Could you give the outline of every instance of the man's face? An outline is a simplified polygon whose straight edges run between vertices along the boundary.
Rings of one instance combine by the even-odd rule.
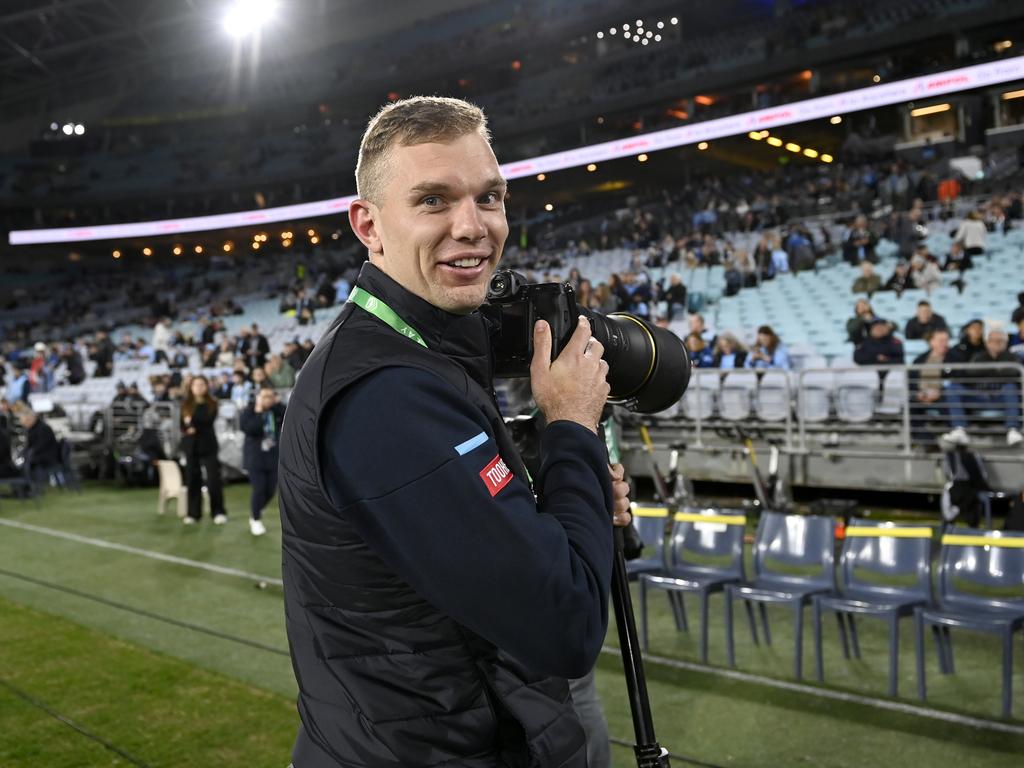
[[[981,342],[983,331],[983,326],[978,323],[971,323],[966,329],[966,336],[970,343],[975,345]]]
[[[916,312],[917,318],[921,323],[928,323],[932,317],[932,308],[928,305],[919,305]]]
[[[929,346],[932,352],[938,355],[945,356],[949,349],[949,334],[942,331],[935,331],[929,339]]]
[[[377,204],[359,200],[349,212],[354,230],[370,251],[370,260],[407,289],[440,309],[461,314],[473,311],[484,302],[489,282],[501,257],[508,230],[504,204],[506,186],[490,146],[479,133],[471,133],[447,143],[428,143],[411,146],[392,146],[385,161],[384,183]]]
[[[986,350],[992,357],[996,357],[1006,351],[1008,344],[1008,338],[1006,334],[1002,333],[989,333],[985,342]]]
[[[876,322],[871,326],[870,333],[873,338],[879,339],[883,338],[888,334],[889,328],[888,324],[884,322]]]

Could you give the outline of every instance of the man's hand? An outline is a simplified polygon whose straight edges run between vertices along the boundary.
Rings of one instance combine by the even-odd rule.
[[[628,496],[630,491],[629,485],[624,479],[624,468],[622,464],[614,464],[609,467],[612,479],[613,499],[613,525],[617,527],[625,527],[631,523],[630,500]]]
[[[559,420],[573,421],[596,433],[601,414],[610,391],[607,381],[608,363],[602,359],[603,346],[593,338],[589,321],[581,315],[578,325],[566,347],[562,350],[555,361],[551,362],[552,341],[550,328],[545,321],[538,321],[534,330],[534,354],[531,366],[531,385],[534,398],[548,423]]]

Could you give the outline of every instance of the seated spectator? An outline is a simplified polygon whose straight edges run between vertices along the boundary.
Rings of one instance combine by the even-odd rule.
[[[230,398],[237,406],[240,409],[248,407],[253,396],[254,392],[252,383],[246,379],[244,373],[235,370],[232,375],[232,384],[230,394]]]
[[[758,328],[756,344],[749,352],[744,363],[744,368],[751,369],[775,369],[790,370],[790,362],[786,348],[770,326],[764,325]]]
[[[954,235],[954,241],[962,244],[966,255],[973,257],[984,253],[986,244],[987,232],[983,219],[983,214],[976,210],[970,212],[961,224]]]
[[[842,246],[844,260],[852,265],[856,265],[864,261],[869,261],[877,264],[878,259],[875,253],[876,239],[868,227],[866,216],[858,215],[845,237]]]
[[[851,289],[853,293],[863,293],[869,296],[880,289],[882,284],[879,276],[875,274],[873,264],[868,261],[861,262],[861,275],[854,281]]]
[[[665,289],[663,297],[667,304],[667,313],[670,320],[674,319],[677,313],[685,313],[687,308],[687,289],[678,273],[673,273],[670,277],[668,288]]]
[[[907,340],[926,339],[932,331],[940,329],[948,331],[948,326],[943,316],[934,312],[930,303],[926,300],[920,300],[917,306],[915,317],[908,320],[905,329],[905,336]]]
[[[1024,319],[1024,292],[1022,292],[1017,294],[1018,306],[1013,312],[1011,316],[1011,323],[1016,326]]]
[[[9,402],[14,403],[22,402],[27,404],[31,391],[31,387],[28,372],[28,368],[29,364],[27,360],[20,358],[14,362],[15,373],[10,383],[7,385],[6,398]]]
[[[1024,362],[1024,317],[1022,317],[1018,323],[1018,331],[1009,337],[1009,343],[1008,350],[1019,358]]]
[[[771,271],[773,275],[788,273],[790,269],[789,254],[781,247],[780,237],[777,235],[773,235],[771,241],[771,263],[772,267]]]
[[[714,356],[711,348],[698,333],[691,333],[686,337],[685,344],[689,354],[692,365],[699,368],[709,368],[713,366],[714,360]]]
[[[231,375],[226,373],[221,373],[211,385],[211,392],[214,398],[220,400],[229,400],[231,397],[233,383]]]
[[[861,298],[856,301],[855,305],[854,316],[847,321],[846,327],[848,335],[848,341],[856,345],[867,339],[869,326],[877,318],[868,299]]]
[[[888,321],[877,317],[870,325],[868,338],[856,347],[853,354],[853,361],[859,365],[887,365],[904,364],[905,358],[902,342],[894,336],[894,325]]]
[[[731,332],[726,331],[718,336],[714,348],[712,367],[727,370],[743,368],[747,357],[747,352],[745,348]]]
[[[982,320],[976,318],[969,321],[962,327],[958,343],[951,351],[951,361],[958,363],[967,363],[976,355],[984,349],[984,324]]]
[[[295,372],[293,368],[284,361],[280,355],[272,355],[267,363],[266,369],[269,381],[275,389],[284,389],[293,387],[295,382]]]
[[[929,294],[937,288],[942,286],[942,278],[941,273],[936,262],[926,256],[926,248],[925,253],[919,252],[914,255],[911,260],[911,277],[914,287],[923,290]]]
[[[928,416],[931,412],[944,419],[948,419],[950,415],[950,404],[947,397],[949,380],[951,373],[950,369],[927,368],[923,369],[912,368],[909,373],[908,381],[910,398],[910,413],[912,437],[915,441],[921,442],[931,440],[933,436],[923,428]],[[914,366],[934,366],[948,363],[950,351],[948,330],[936,329],[930,332],[927,337],[929,349],[916,357],[913,362]]]
[[[714,347],[715,339],[715,334],[706,327],[704,317],[698,313],[690,315],[688,321],[690,334],[695,333],[701,337],[709,347]]]
[[[175,348],[169,362],[169,367],[172,369],[178,369],[178,370],[189,367],[189,358],[186,352],[180,348]]]
[[[942,271],[951,272],[962,272],[973,268],[973,264],[972,257],[965,252],[965,248],[961,242],[954,241],[950,247],[950,251],[942,267]]]
[[[37,471],[44,473],[52,468],[60,466],[61,462],[60,446],[53,431],[45,421],[29,407],[25,406],[18,409],[19,422],[26,431],[25,456],[34,474]]]
[[[973,364],[1010,363],[1013,367],[1003,368],[984,368],[971,372],[971,378],[977,381],[972,387],[955,379],[951,384],[949,394],[952,430],[944,435],[942,439],[956,445],[964,445],[970,441],[966,429],[968,423],[965,407],[1001,410],[1006,427],[1006,442],[1008,446],[1015,446],[1024,441],[1024,436],[1021,432],[1021,398],[1017,365],[1020,361],[1007,350],[1008,335],[1001,327],[994,327],[988,331],[983,349],[974,355],[969,362]]]
[[[898,297],[906,290],[913,287],[911,277],[909,264],[904,260],[899,260],[895,266],[893,274],[886,282],[882,288],[885,291],[894,291]]]
[[[223,337],[218,348],[214,366],[210,367],[227,368],[232,368],[235,362],[236,351],[231,339],[227,337]]]
[[[86,377],[83,360],[81,356],[70,342],[63,345],[60,357],[60,362],[64,365],[66,372],[62,384],[75,385],[82,383]]]

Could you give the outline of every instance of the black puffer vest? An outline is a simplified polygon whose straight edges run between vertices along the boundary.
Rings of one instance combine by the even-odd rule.
[[[367,262],[356,284],[380,299],[420,332],[429,347],[423,348],[356,306],[347,304],[305,364],[290,398],[280,444],[280,504],[282,523],[286,622],[293,666],[300,689],[298,704],[302,725],[293,756],[296,768],[464,766],[468,768],[586,768],[585,741],[564,680],[536,675],[426,602],[373,552],[332,505],[321,474],[323,442],[319,430],[327,406],[356,381],[387,366],[424,368],[444,377],[487,415],[502,452],[514,473],[524,478],[525,471],[496,407],[490,387],[490,350],[487,327],[481,315],[455,316],[428,305]]]

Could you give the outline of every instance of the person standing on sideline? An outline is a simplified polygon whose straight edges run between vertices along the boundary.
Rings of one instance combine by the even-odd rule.
[[[240,416],[240,427],[245,436],[243,452],[243,465],[248,474],[252,490],[251,494],[250,529],[253,536],[261,536],[267,532],[262,519],[263,510],[275,494],[278,480],[279,437],[285,413],[285,406],[279,400],[277,393],[269,384],[264,384],[256,395],[254,403],[245,409]]]
[[[203,469],[206,475],[206,484],[210,498],[213,522],[218,525],[226,524],[227,518],[224,503],[220,464],[218,456],[219,446],[214,426],[218,411],[218,401],[210,394],[208,380],[204,375],[192,377],[181,411],[181,451],[186,461],[186,481],[188,489],[188,513],[182,522],[188,526],[201,519],[202,505]]]
[[[298,688],[299,729],[292,757],[296,768],[334,768],[359,765],[381,768],[498,768],[587,768],[589,746],[566,681],[592,671],[607,630],[613,547],[612,525],[630,524],[628,490],[621,465],[610,466],[598,425],[608,394],[608,363],[587,319],[581,318],[569,342],[553,361],[551,328],[540,320],[532,330],[535,350],[530,371],[532,394],[547,423],[540,435],[541,469],[529,475],[493,397],[491,335],[480,308],[507,239],[506,182],[494,157],[483,111],[458,99],[422,97],[391,103],[372,119],[360,145],[356,176],[359,195],[349,209],[350,225],[368,254],[349,300],[307,359],[289,401],[280,444],[280,485],[286,630]]]

